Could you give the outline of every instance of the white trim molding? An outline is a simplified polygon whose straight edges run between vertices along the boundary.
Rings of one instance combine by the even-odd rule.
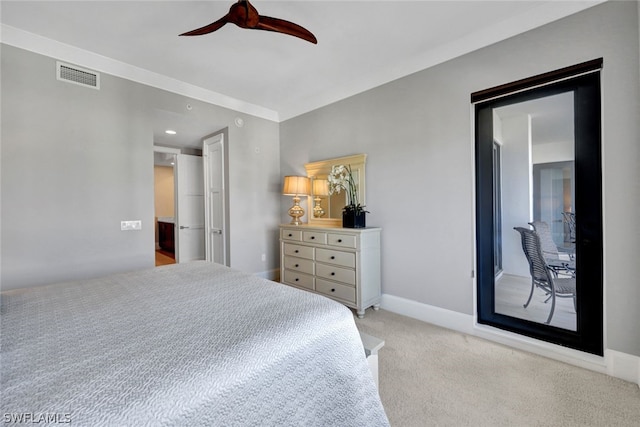
[[[473,320],[472,316],[433,306],[388,294],[383,294],[381,301],[381,308],[399,314],[442,327],[471,335],[474,335]]]
[[[640,386],[640,357],[617,351],[608,349],[606,349],[604,355],[606,363],[608,375],[631,382],[636,383]]]
[[[402,315],[442,327],[495,342],[521,350],[601,373],[640,385],[640,357],[608,349],[605,349],[604,357],[594,355],[538,340],[485,325],[477,324],[473,315],[464,314],[388,294],[382,294],[381,308]]]
[[[1,37],[0,42],[9,45],[100,72],[157,88],[239,112],[276,122],[280,121],[278,112],[270,109],[233,98],[223,94],[206,89],[107,57],[16,28],[5,24],[0,24],[0,31]]]
[[[277,282],[279,281],[280,271],[279,269],[272,269],[274,270],[270,270],[259,272],[252,273],[256,276],[269,280]]]

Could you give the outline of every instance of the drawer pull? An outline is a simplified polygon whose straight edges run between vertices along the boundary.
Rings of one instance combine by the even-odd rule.
[[[333,288],[332,287],[331,292],[335,292],[335,288]]]
[[[299,268],[299,264],[295,264],[296,269],[298,266]]]
[[[310,239],[313,240],[315,239],[315,236],[311,236]]]
[[[289,232],[288,237],[292,237],[293,236],[291,232],[290,234]]]
[[[331,256],[330,259],[334,260],[335,258],[335,256]]]
[[[335,276],[336,273],[335,272],[331,272],[331,276]]]
[[[342,242],[342,239],[338,239],[337,242],[340,243]]]
[[[299,250],[296,249],[294,252],[295,253],[299,253]]]
[[[299,278],[295,278],[296,283],[298,280],[299,282]]]

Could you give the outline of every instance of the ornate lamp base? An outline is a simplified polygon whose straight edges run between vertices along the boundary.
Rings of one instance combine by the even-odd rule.
[[[325,214],[325,210],[322,208],[321,203],[321,198],[319,197],[314,197],[315,205],[313,209],[313,214],[314,218],[320,218]]]
[[[303,208],[299,205],[300,199],[298,196],[294,196],[293,199],[294,205],[290,208],[288,212],[291,217],[292,217],[292,222],[291,220],[290,224],[295,225],[300,225],[304,223],[299,219],[305,214],[303,213],[305,213]]]

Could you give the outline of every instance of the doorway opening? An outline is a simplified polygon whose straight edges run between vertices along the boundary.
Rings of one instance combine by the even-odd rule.
[[[155,250],[156,266],[205,259],[204,230],[205,215],[204,206],[204,190],[203,157],[199,155],[182,154],[183,149],[167,147],[154,146],[155,198],[155,221],[156,229]]]
[[[478,322],[546,341],[599,355],[603,353],[602,274],[602,215],[600,133],[600,70],[603,63],[600,59],[472,94],[475,105],[476,134],[476,226]]]
[[[155,266],[167,265],[176,263],[175,247],[175,168],[176,156],[181,150],[171,148],[161,147],[154,147],[154,202],[155,236]]]

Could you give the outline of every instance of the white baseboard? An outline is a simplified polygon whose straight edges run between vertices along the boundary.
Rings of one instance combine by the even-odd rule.
[[[607,349],[605,351],[605,359],[607,362],[607,374],[614,377],[623,379],[627,381],[637,383],[640,387],[640,358],[636,356],[631,355],[613,350]]]
[[[382,294],[381,307],[386,310],[420,320],[429,323],[451,329],[471,335],[474,335],[473,326],[473,317],[468,315],[403,298],[387,294]]]
[[[474,316],[460,313],[388,294],[382,294],[381,307],[386,310],[422,321],[470,335],[475,336],[525,351],[612,376],[640,385],[640,357],[612,350],[606,348],[604,357],[594,355],[560,346],[484,325],[477,324]]]
[[[279,276],[280,270],[278,269],[273,269],[275,270],[270,270],[261,272],[257,272],[253,274],[255,275],[269,280],[275,281],[279,281]]]

